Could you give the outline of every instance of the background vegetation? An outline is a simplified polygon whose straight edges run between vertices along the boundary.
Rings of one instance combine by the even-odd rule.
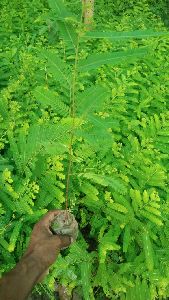
[[[0,275],[12,268],[22,255],[27,245],[33,225],[47,211],[54,208],[65,208],[65,193],[70,208],[78,221],[80,230],[78,241],[69,250],[65,250],[52,267],[44,282],[35,289],[40,293],[46,293],[52,299],[56,280],[67,289],[69,296],[74,289],[84,299],[167,299],[169,295],[169,220],[168,160],[169,112],[168,114],[169,68],[168,5],[167,1],[144,0],[140,1],[111,1],[100,0],[95,2],[94,29],[96,34],[86,33],[81,22],[81,1],[64,1],[65,6],[61,5],[61,14],[55,4],[61,1],[25,0],[14,1],[1,0],[1,29],[0,33],[2,44],[0,55],[1,59],[0,84],[1,89],[0,104],[0,243]],[[115,33],[103,38],[97,38],[102,33],[114,31],[135,32],[132,39]],[[165,33],[154,37],[153,32],[161,32]],[[147,36],[142,34],[147,30]]]

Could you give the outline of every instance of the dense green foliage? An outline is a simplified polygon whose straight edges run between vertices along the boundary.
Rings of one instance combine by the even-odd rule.
[[[2,40],[0,84],[1,88],[0,109],[0,201],[0,245],[1,275],[13,267],[25,250],[33,225],[47,211],[54,208],[65,208],[65,193],[68,192],[69,206],[79,223],[80,231],[78,241],[62,254],[51,268],[50,273],[38,289],[48,291],[51,300],[55,280],[66,286],[69,293],[76,287],[85,300],[96,299],[165,299],[169,296],[169,243],[168,172],[169,115],[168,111],[169,67],[169,39],[166,26],[168,21],[163,22],[159,13],[166,3],[147,0],[140,1],[96,1],[95,12],[95,28],[93,32],[86,32],[80,21],[81,1],[43,1],[3,0],[1,4],[2,8],[1,29],[0,35]],[[70,177],[69,185],[65,182]]]

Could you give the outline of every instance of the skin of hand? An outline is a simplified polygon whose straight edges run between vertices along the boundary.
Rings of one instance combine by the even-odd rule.
[[[71,239],[69,236],[53,235],[53,234],[50,230],[50,225],[52,221],[58,214],[61,214],[65,211],[61,210],[55,210],[48,212],[34,227],[31,236],[28,248],[23,258],[31,253],[35,256],[46,269],[48,269],[48,267],[54,263],[61,249],[70,245],[71,243]]]
[[[68,236],[63,236],[53,235],[50,230],[50,226],[51,222],[57,214],[61,214],[65,211],[59,210],[55,210],[48,212],[34,227],[30,239],[29,245],[26,252],[18,263],[15,268],[5,275],[0,281],[0,299],[7,300],[23,300],[27,299],[27,298],[33,287],[33,286],[43,278],[50,265],[54,263],[61,249],[70,245],[72,239]]]

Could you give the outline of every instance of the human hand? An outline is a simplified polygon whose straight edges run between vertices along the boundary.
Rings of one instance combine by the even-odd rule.
[[[50,230],[50,225],[54,218],[64,212],[63,210],[55,210],[48,212],[34,227],[31,236],[29,245],[24,257],[30,254],[32,254],[35,259],[37,260],[38,264],[38,265],[42,266],[43,270],[47,270],[48,269],[50,265],[54,263],[61,249],[70,245],[71,243],[71,239],[69,236],[65,235],[53,235],[51,231]]]

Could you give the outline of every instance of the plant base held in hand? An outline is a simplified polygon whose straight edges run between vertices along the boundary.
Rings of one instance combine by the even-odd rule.
[[[78,233],[78,224],[73,215],[67,211],[63,211],[55,217],[51,224],[50,229],[51,230],[53,234],[63,235],[67,235],[71,237],[71,243],[75,241],[77,239]]]

